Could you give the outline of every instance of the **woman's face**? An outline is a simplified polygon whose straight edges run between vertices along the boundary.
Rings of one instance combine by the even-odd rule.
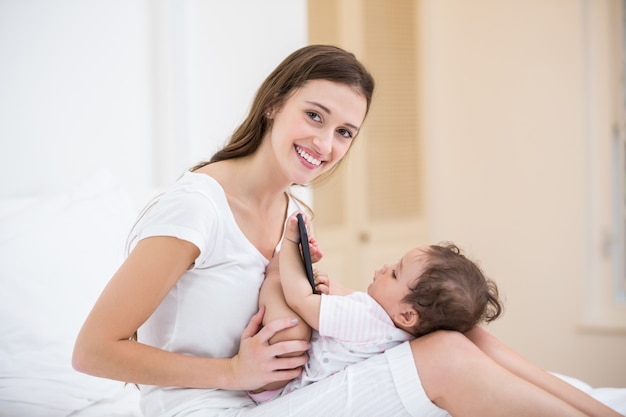
[[[345,156],[365,117],[366,111],[366,99],[353,88],[339,83],[322,80],[312,80],[293,93],[279,110],[270,112],[273,124],[269,134],[276,158],[276,162],[281,168],[292,184],[307,184],[331,168]]]

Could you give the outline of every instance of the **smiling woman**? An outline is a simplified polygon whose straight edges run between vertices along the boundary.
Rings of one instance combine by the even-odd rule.
[[[288,53],[306,44],[305,24],[306,0],[279,0],[266,3],[249,2],[243,9],[240,2],[198,2],[95,0],[87,2],[34,0],[26,2],[0,2],[0,172],[5,179],[0,184],[0,292],[4,295],[0,314],[0,415],[62,417],[71,416],[140,416],[137,390],[132,384],[92,377],[71,369],[71,356],[76,334],[100,292],[124,259],[124,242],[141,206],[162,187],[171,184],[191,163],[219,148],[241,117],[261,79]],[[129,401],[119,402],[122,393],[129,393]],[[134,205],[125,200],[131,195]]]
[[[236,409],[251,404],[241,389],[253,389],[275,380],[290,379],[298,375],[306,357],[277,358],[278,354],[305,351],[307,342],[294,340],[268,346],[267,341],[275,332],[294,325],[289,318],[270,322],[257,334],[262,315],[256,315],[258,293],[268,261],[273,255],[281,239],[286,216],[300,207],[288,194],[293,183],[306,184],[333,167],[344,157],[369,108],[374,86],[373,78],[351,53],[333,46],[313,45],[294,52],[271,73],[259,89],[247,118],[233,134],[229,143],[207,162],[199,164],[186,174],[139,220],[131,236],[131,252],[102,293],[77,338],[73,364],[79,370],[94,375],[141,384],[143,411],[148,415],[166,415],[182,404],[190,411],[199,407]],[[297,148],[321,162],[313,165],[298,153]],[[137,341],[128,340],[137,330]]]
[[[301,206],[288,194],[292,183],[307,183],[343,159],[352,141],[345,136],[349,126],[360,127],[369,107],[374,85],[373,79],[352,53],[333,46],[313,45],[299,49],[287,57],[260,86],[249,115],[222,151],[184,175],[146,211],[132,229],[129,254],[100,295],[78,335],[72,361],[75,368],[88,374],[140,384],[143,413],[148,416],[280,415],[307,416],[312,408],[321,415],[351,414],[403,415],[429,412],[432,416],[459,415],[517,415],[618,416],[611,409],[533,365],[479,327],[467,333],[437,331],[397,346],[278,399],[256,406],[245,392],[299,376],[306,361],[307,338],[299,336],[270,344],[276,334],[299,324],[293,315],[272,320],[256,305],[267,268],[282,242],[286,219]],[[311,168],[296,151],[296,145],[308,153],[325,157],[319,167]],[[490,392],[492,400],[488,405],[481,400],[483,392]],[[312,107],[309,100],[328,108],[328,112]]]

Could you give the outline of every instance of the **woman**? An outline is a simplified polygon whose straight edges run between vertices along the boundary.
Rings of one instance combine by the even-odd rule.
[[[316,45],[296,50],[279,65],[261,85],[246,119],[233,135],[229,144],[211,159],[188,172],[140,219],[133,232],[131,253],[103,291],[78,336],[72,363],[77,370],[98,376],[140,384],[142,397],[141,404],[146,416],[321,415],[445,415],[444,409],[455,415],[552,415],[582,416],[594,412],[614,415],[605,407],[526,362],[478,328],[466,335],[441,331],[404,344],[285,397],[256,407],[244,392],[299,376],[307,357],[297,353],[307,350],[307,340],[290,340],[268,343],[275,334],[297,324],[297,318],[284,318],[268,321],[259,332],[265,310],[256,311],[258,294],[267,264],[279,246],[287,217],[301,207],[287,192],[292,184],[307,184],[334,169],[347,153],[369,110],[374,84],[372,77],[353,55],[336,47]]]

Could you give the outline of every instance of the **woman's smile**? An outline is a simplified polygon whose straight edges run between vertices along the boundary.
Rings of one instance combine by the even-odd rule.
[[[319,167],[323,162],[320,157],[316,157],[311,155],[312,151],[308,151],[298,145],[294,145],[296,152],[300,157],[304,164],[309,167],[314,168]]]

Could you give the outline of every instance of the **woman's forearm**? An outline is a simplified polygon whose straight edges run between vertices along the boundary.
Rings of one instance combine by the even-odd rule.
[[[225,388],[231,385],[227,367],[229,360],[192,357],[169,352],[128,339],[153,312],[167,292],[173,287],[183,273],[200,253],[192,243],[169,237],[151,237],[139,242],[104,289],[85,322],[76,340],[72,362],[75,369],[89,374],[132,383],[171,386]],[[139,298],[134,294],[143,294]]]
[[[135,341],[127,340],[109,342],[92,340],[88,341],[78,338],[73,358],[73,367],[79,371],[92,375],[131,383],[164,386],[176,386],[194,388],[242,389],[235,383],[229,358],[202,358],[165,351]]]
[[[131,383],[162,386],[176,386],[190,388],[210,388],[234,390],[253,390],[272,382],[292,379],[301,374],[301,367],[306,363],[306,356],[288,356],[294,352],[301,352],[307,350],[307,341],[287,341],[270,345],[269,340],[277,333],[296,325],[291,317],[270,321],[259,331],[264,315],[264,308],[253,316],[242,335],[238,354],[230,358],[213,358],[193,356],[170,352],[131,340],[107,341],[103,337],[91,334],[88,327],[82,329],[77,340],[72,361],[73,366],[79,371],[92,375]]]

